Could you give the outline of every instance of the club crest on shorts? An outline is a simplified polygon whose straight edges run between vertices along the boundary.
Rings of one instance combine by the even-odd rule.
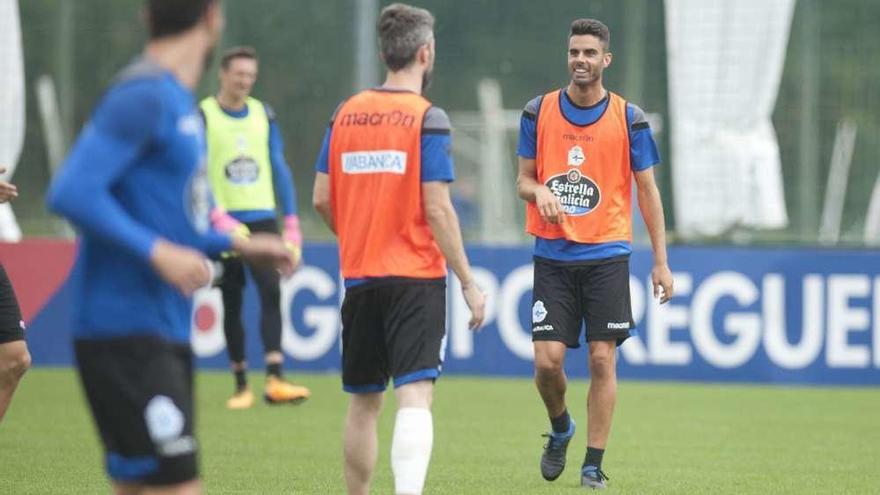
[[[573,167],[577,167],[583,164],[585,160],[585,155],[583,150],[580,146],[576,145],[569,149],[568,156],[568,165]]]
[[[546,317],[548,313],[542,301],[538,300],[533,304],[532,313],[532,323],[539,323],[543,321]]]
[[[146,425],[150,436],[153,441],[158,444],[165,443],[180,437],[184,429],[185,419],[183,413],[174,403],[171,398],[163,395],[157,395],[150,400],[145,409],[144,414]]]

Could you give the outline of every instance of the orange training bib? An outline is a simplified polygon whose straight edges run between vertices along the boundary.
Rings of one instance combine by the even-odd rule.
[[[329,146],[329,172],[332,210],[339,241],[341,267],[344,278],[397,276],[419,278],[437,278],[446,276],[445,260],[425,218],[421,185],[421,133],[424,117],[432,103],[416,93],[367,90],[353,96],[340,107],[334,120]]]
[[[626,102],[616,94],[608,92],[609,100],[604,114],[593,124],[582,126],[569,122],[562,112],[560,101],[562,89],[544,95],[537,120],[537,153],[536,158],[537,180],[545,185],[559,198],[564,211],[560,225],[543,222],[535,203],[527,203],[526,230],[533,235],[547,239],[565,239],[581,243],[599,243],[631,240],[631,183],[630,146],[626,115]]]

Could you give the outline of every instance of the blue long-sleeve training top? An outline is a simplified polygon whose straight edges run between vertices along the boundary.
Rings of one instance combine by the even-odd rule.
[[[171,342],[186,343],[190,338],[191,300],[161,279],[150,263],[150,254],[155,242],[160,238],[199,250],[211,257],[231,248],[230,237],[211,230],[208,215],[212,201],[205,170],[204,129],[196,110],[194,95],[169,72],[142,57],[122,71],[95,109],[50,188],[47,199],[50,209],[66,218],[78,229],[80,236],[79,248],[71,278],[74,292],[73,313],[73,331],[75,339],[101,339],[140,335],[157,335]]]

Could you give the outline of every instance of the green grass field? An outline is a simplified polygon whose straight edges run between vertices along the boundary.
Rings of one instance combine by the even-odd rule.
[[[880,391],[874,389],[785,388],[747,386],[622,382],[612,436],[603,467],[611,477],[609,493],[762,493],[880,493]],[[344,494],[341,470],[341,431],[346,401],[336,375],[305,375],[296,377],[313,389],[313,399],[300,406],[268,406],[262,403],[247,411],[227,411],[223,406],[233,380],[226,373],[202,372],[197,378],[198,434],[201,442],[202,468],[208,494]],[[570,383],[569,404],[580,428],[569,452],[569,467],[557,481],[549,484],[539,477],[538,460],[543,440],[539,435],[549,426],[531,381],[524,379],[493,379],[446,376],[438,384],[435,407],[435,445],[425,494],[552,494],[581,492],[578,476],[585,440],[585,382]],[[103,474],[98,442],[74,373],[68,369],[34,369],[27,374],[0,429],[0,495],[110,493]],[[393,493],[388,451],[393,423],[393,398],[389,396],[380,432],[380,458],[374,479],[373,494]],[[259,388],[262,378],[254,374],[250,380]]]

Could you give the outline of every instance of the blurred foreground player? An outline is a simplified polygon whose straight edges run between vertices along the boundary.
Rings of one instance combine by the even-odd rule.
[[[121,72],[99,103],[49,190],[49,208],[67,218],[81,233],[76,262],[71,277],[75,293],[73,330],[79,375],[105,449],[107,469],[116,494],[195,494],[201,492],[197,463],[197,444],[194,438],[193,373],[190,343],[191,293],[210,282],[209,257],[233,249],[251,261],[272,265],[290,274],[294,261],[279,237],[266,234],[234,239],[210,230],[209,214],[211,199],[204,166],[204,132],[192,94],[224,26],[220,0],[148,0],[145,5],[150,37],[142,56]]]
[[[581,470],[581,484],[587,488],[605,489],[607,477],[600,467],[609,435],[616,397],[616,348],[629,336],[633,326],[629,287],[629,256],[631,252],[631,191],[634,178],[638,192],[638,201],[652,244],[654,256],[652,279],[655,297],[666,303],[673,294],[673,279],[667,263],[663,207],[651,168],[660,161],[644,111],[603,87],[602,73],[611,64],[610,33],[605,24],[593,19],[578,19],[571,24],[568,46],[569,85],[527,102],[520,125],[518,194],[527,203],[526,230],[535,236],[532,337],[535,354],[535,381],[552,423],[540,464],[542,476],[550,482],[558,478],[564,469],[568,445],[575,432],[575,423],[570,419],[565,400],[567,381],[563,367],[566,349],[579,347],[581,328],[585,322],[589,356],[590,384],[587,403],[588,417],[587,451]]]
[[[25,340],[25,326],[13,288],[4,268],[0,264],[0,421],[2,421],[19,381],[31,364],[31,358]],[[0,179],[0,204],[16,198],[18,194],[16,186]],[[5,167],[0,166],[0,175],[5,171]]]
[[[434,382],[440,374],[445,326],[446,264],[447,260],[461,283],[463,296],[472,314],[470,329],[479,328],[484,316],[485,297],[474,281],[463,246],[457,217],[450,200],[449,184],[454,178],[450,148],[450,124],[446,113],[421,96],[431,76],[435,57],[434,18],[427,10],[394,3],[382,10],[378,24],[381,56],[389,72],[382,87],[363,91],[343,102],[334,114],[319,155],[313,201],[326,224],[338,235],[340,259],[346,292],[341,312],[343,329],[343,389],[351,394],[344,435],[345,476],[349,495],[367,495],[377,456],[377,423],[388,379],[393,379],[398,406],[391,451],[396,494],[421,494],[432,450],[433,424],[431,409]]]
[[[299,263],[302,239],[296,207],[296,195],[290,170],[285,160],[281,133],[272,108],[250,95],[258,75],[258,61],[256,51],[249,47],[235,47],[226,51],[221,58],[219,74],[220,86],[218,94],[201,100],[200,109],[205,122],[208,151],[208,174],[218,210],[213,211],[211,216],[216,228],[223,230],[278,233],[276,206],[279,202],[284,218],[284,238]],[[235,392],[226,404],[229,409],[245,409],[253,406],[254,396],[247,383],[245,353],[245,331],[242,321],[242,298],[246,280],[245,269],[251,272],[260,297],[260,328],[266,366],[265,400],[270,404],[298,403],[311,396],[308,389],[282,379],[283,354],[281,350],[281,323],[279,275],[276,270],[244,263],[238,256],[226,256],[223,261],[223,275],[220,285],[222,291],[224,312],[224,330],[231,367],[236,381]]]

